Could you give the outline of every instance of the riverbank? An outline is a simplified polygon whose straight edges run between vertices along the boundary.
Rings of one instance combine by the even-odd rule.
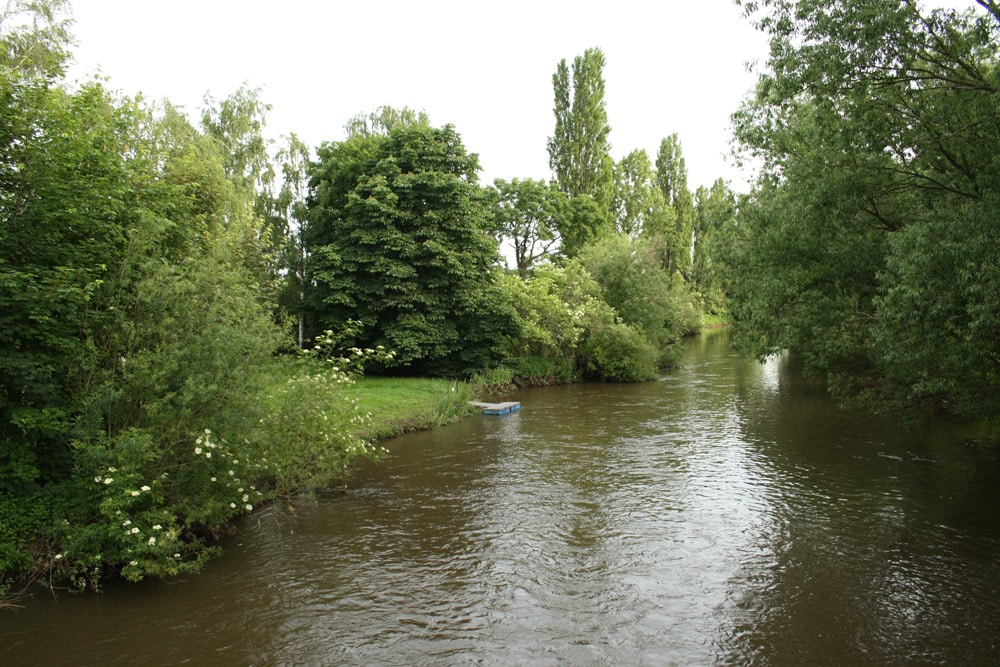
[[[450,423],[477,412],[470,404],[475,398],[471,387],[466,383],[444,379],[417,378],[362,377],[346,392],[357,401],[359,410],[364,414],[370,415],[368,422],[361,430],[360,435],[371,442],[380,442],[412,431],[423,430]]]

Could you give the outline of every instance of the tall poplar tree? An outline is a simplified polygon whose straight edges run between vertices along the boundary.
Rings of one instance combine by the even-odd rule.
[[[664,231],[667,242],[667,257],[666,262],[668,269],[686,274],[690,270],[694,214],[693,196],[688,188],[686,163],[683,157],[681,145],[677,134],[673,134],[662,140],[656,158],[656,182],[664,198],[675,214],[672,225]]]
[[[599,48],[591,48],[573,60],[572,73],[565,59],[560,62],[553,77],[555,103],[554,110],[556,122],[554,134],[547,142],[550,166],[560,189],[570,196],[590,195],[605,209],[610,211],[613,201],[614,187],[613,164],[608,137],[610,132],[604,99],[605,83],[603,78],[604,54]]]

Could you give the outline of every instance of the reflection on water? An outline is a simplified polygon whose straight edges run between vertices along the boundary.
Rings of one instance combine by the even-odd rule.
[[[521,411],[498,417],[475,417],[453,426],[392,441],[389,461],[361,468],[345,493],[330,494],[292,520],[250,522],[220,560],[200,576],[133,587],[112,586],[105,595],[36,602],[21,612],[0,617],[0,644],[6,664],[317,664],[439,665],[444,664],[772,664],[988,664],[996,659],[1000,625],[998,463],[995,451],[959,445],[944,427],[906,434],[892,424],[836,409],[817,386],[798,378],[787,355],[759,364],[732,356],[724,333],[693,340],[683,368],[652,384],[577,386],[523,391]]]

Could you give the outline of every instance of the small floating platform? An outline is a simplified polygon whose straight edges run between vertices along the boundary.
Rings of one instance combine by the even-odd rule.
[[[472,402],[472,406],[482,409],[484,415],[497,415],[506,414],[520,409],[520,402],[514,402],[492,403],[480,402]]]

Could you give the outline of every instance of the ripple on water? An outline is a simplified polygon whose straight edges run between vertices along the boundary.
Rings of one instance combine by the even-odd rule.
[[[224,556],[197,578],[32,608],[0,628],[6,664],[76,664],[57,644],[86,645],[94,663],[173,664],[204,657],[227,664],[538,665],[645,664],[991,664],[1000,632],[1000,528],[999,473],[991,453],[965,447],[956,452],[927,434],[904,435],[880,422],[841,411],[788,371],[787,359],[775,358],[763,366],[735,358],[714,340],[693,341],[685,366],[659,382],[636,385],[584,385],[523,392],[521,412],[500,418],[473,418],[447,428],[394,440],[387,461],[361,469],[343,494],[330,494],[286,521],[249,526]]]

